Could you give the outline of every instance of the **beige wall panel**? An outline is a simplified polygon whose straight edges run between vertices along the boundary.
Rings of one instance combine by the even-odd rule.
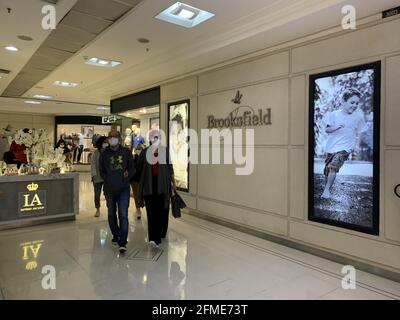
[[[4,119],[2,118],[0,118],[0,130],[1,130],[7,126],[9,124],[12,126],[14,131],[21,129],[27,128],[31,128],[32,126],[32,122],[30,121],[24,122],[4,121]]]
[[[197,210],[208,213],[212,216],[232,221],[237,223],[243,225],[270,232],[280,235],[287,236],[287,222],[285,218],[281,218],[276,216],[266,214],[254,212],[240,208],[202,199],[199,199],[198,201],[199,209]]]
[[[400,144],[400,95],[400,55],[394,57],[388,58],[386,62],[386,98],[385,121],[385,143],[388,145],[394,145],[399,146]]]
[[[209,73],[200,76],[199,81],[199,94],[203,93],[241,85],[248,83],[270,79],[276,77],[287,75],[289,72],[289,51],[284,52],[272,55],[252,61],[228,67]]]
[[[306,177],[305,168],[306,163],[305,153],[305,149],[291,149],[290,152],[290,216],[295,218],[304,220],[305,216],[305,211],[307,195],[306,185],[305,181]]]
[[[290,126],[290,131],[291,141],[290,139],[292,145],[300,146],[305,145],[305,127],[307,124],[308,120],[306,117],[307,113],[306,102],[306,97],[307,93],[306,88],[306,76],[299,76],[291,79],[291,89]]]
[[[0,113],[0,121],[2,122],[6,122],[11,124],[14,123],[32,123],[32,115],[13,114],[9,113]]]
[[[255,145],[288,145],[288,110],[289,80],[285,79],[268,83],[242,88],[239,90],[243,95],[241,102],[241,106],[250,106],[254,109],[256,114],[258,114],[258,109],[263,109],[265,114],[267,108],[271,108],[271,113],[272,125],[266,125],[251,127],[247,129],[254,129],[255,137]],[[232,111],[239,106],[231,102],[236,93],[236,89],[223,92],[199,97],[199,128],[207,128],[208,124],[208,115],[218,118],[227,118]],[[240,112],[240,117],[247,109],[243,108]]]
[[[167,135],[167,104],[162,102],[160,104],[160,129],[164,130]]]
[[[161,101],[164,102],[171,102],[171,101],[184,99],[188,97],[192,97],[197,95],[197,76],[192,78],[187,79],[162,86],[161,87]]]
[[[252,174],[247,176],[239,176],[235,174],[236,165],[198,165],[198,171],[199,187],[198,195],[204,197],[223,201],[251,208],[257,209],[282,215],[287,215],[287,196],[288,192],[287,181],[287,177],[288,151],[285,149],[269,148],[255,148],[254,157],[254,170]]]
[[[384,204],[385,208],[384,212],[385,216],[384,220],[385,224],[385,237],[391,240],[400,241],[400,199],[394,193],[394,187],[400,184],[400,172],[399,168],[400,160],[400,150],[391,150],[385,152],[385,189],[383,190],[384,194]]]
[[[292,72],[296,73],[319,68],[348,62],[373,56],[380,55],[400,50],[400,39],[399,34],[394,30],[400,30],[400,21],[399,19],[390,22],[344,34],[335,38],[329,39],[322,41],[296,48],[292,52]]]
[[[14,114],[4,113],[0,113],[0,129],[4,128],[9,124],[13,126],[14,131],[21,129],[28,128],[34,128],[38,129],[41,128],[47,130],[48,136],[50,143],[54,143],[54,138],[55,130],[54,126],[55,118],[54,116],[44,116],[28,115]]]
[[[194,195],[198,194],[197,193],[197,165],[195,165],[189,164],[189,194]]]
[[[382,264],[400,270],[400,247],[398,246],[385,243],[349,234],[327,229],[312,225],[308,225],[304,223],[291,221],[290,228],[291,237],[314,245],[332,250],[373,262]]]
[[[55,117],[53,116],[33,116],[33,122],[35,125],[38,124],[43,124],[54,125],[55,123]]]
[[[180,196],[187,206],[187,208],[196,210],[196,197],[189,195],[188,194],[184,192],[180,192],[178,191]]]

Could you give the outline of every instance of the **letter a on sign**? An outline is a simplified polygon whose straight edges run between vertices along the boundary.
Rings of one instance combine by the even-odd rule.
[[[50,290],[48,289],[55,290],[56,288],[56,271],[54,266],[50,265],[44,265],[42,269],[42,274],[44,274],[45,275],[42,280],[42,288],[45,290]]]
[[[44,7],[43,5],[41,12],[45,15],[42,20],[42,28],[45,30],[52,30],[56,29],[56,10],[54,6],[50,5],[45,5]]]
[[[342,20],[342,27],[344,30],[348,30],[350,29],[355,30],[357,25],[356,24],[356,9],[354,6],[350,5],[347,5],[342,8],[342,14],[344,14],[345,15]]]

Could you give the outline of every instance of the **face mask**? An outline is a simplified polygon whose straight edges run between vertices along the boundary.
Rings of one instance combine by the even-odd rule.
[[[110,145],[107,143],[103,143],[102,148],[104,149],[108,147]]]
[[[151,145],[156,144],[159,142],[157,135],[156,137],[155,137],[151,139],[150,138],[150,143]]]
[[[119,143],[119,139],[114,137],[112,139],[111,137],[109,141],[110,145],[110,146],[114,147],[118,145]]]
[[[64,148],[66,146],[64,145],[60,145],[60,148]]]

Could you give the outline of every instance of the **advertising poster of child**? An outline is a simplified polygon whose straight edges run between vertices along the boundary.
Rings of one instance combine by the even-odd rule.
[[[375,68],[371,66],[354,71],[322,76],[314,76],[311,82],[314,101],[311,101],[313,118],[313,129],[311,142],[314,146],[313,154],[309,161],[313,161],[312,168],[313,174],[310,178],[312,207],[310,211],[310,219],[355,229],[375,230],[376,202],[374,195],[380,185],[376,182],[375,171],[377,166],[374,162],[375,157],[374,138],[378,133],[374,131],[375,112],[378,107],[375,94],[377,79]]]
[[[187,191],[189,186],[188,177],[188,157],[189,147],[188,142],[189,110],[189,102],[186,102],[169,105],[169,144],[171,160],[173,164],[175,178],[177,187],[182,190]]]

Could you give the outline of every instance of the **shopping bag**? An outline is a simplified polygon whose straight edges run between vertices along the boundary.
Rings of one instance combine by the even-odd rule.
[[[186,205],[182,199],[179,195],[179,194],[175,192],[176,193],[172,196],[171,197],[171,206],[172,214],[174,218],[180,218],[181,216],[181,209],[185,208],[186,206]]]

